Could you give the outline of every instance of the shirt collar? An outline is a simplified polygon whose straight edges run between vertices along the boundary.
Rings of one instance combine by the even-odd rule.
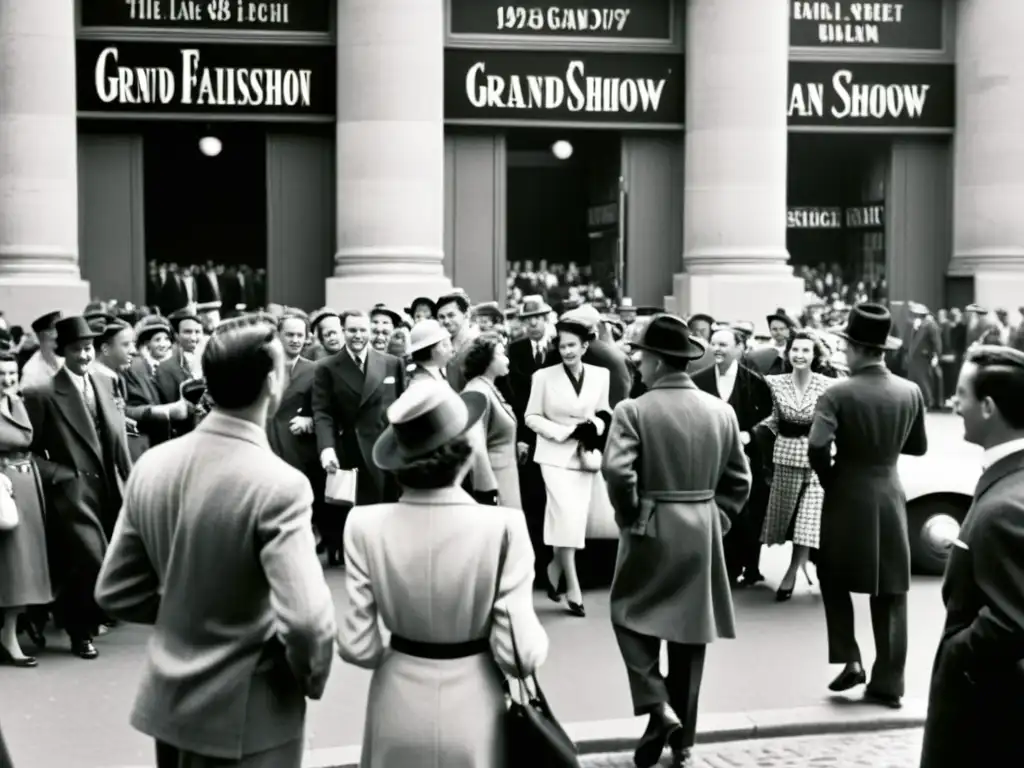
[[[75,373],[69,368],[65,366],[64,370],[79,390],[83,389],[86,380],[84,376]]]
[[[982,467],[983,471],[988,469],[1002,459],[1019,452],[1024,451],[1024,438],[1017,438],[992,447],[984,451],[982,459]]]
[[[368,348],[364,348],[361,352],[357,353],[346,347],[345,350],[353,361],[360,365],[364,364],[366,360],[368,352]]]
[[[717,365],[714,366],[716,378],[720,379],[724,378],[726,379],[735,378],[738,366],[738,362],[734,360],[729,366],[724,373],[721,373]]]
[[[92,370],[115,379],[119,379],[119,373],[109,366],[98,360],[94,360]]]

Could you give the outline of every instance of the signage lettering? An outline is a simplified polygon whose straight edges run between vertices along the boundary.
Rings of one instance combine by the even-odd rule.
[[[330,28],[330,0],[85,0],[81,3],[82,27],[164,27],[328,32]]]
[[[880,228],[884,227],[884,205],[875,205],[847,208],[845,212],[845,224],[847,228]]]
[[[838,229],[842,227],[842,209],[838,207],[812,207],[802,206],[789,208],[787,212],[787,228],[794,229]]]
[[[793,0],[791,4],[791,45],[799,47],[819,47],[842,46],[939,50],[943,47],[942,0],[905,0],[901,2],[856,2],[849,0],[831,0],[819,1]]]
[[[77,44],[78,98],[80,110],[90,112],[212,112],[296,115],[333,115],[335,110],[335,67],[333,49],[329,46],[240,45],[226,44],[113,43],[80,39]]]
[[[952,127],[954,118],[954,72],[952,64],[899,64],[862,62],[845,64],[832,64],[825,62],[791,61],[790,66],[790,81],[787,111],[790,125],[818,125],[941,128]]]
[[[548,5],[542,4],[510,4],[497,0],[451,0],[450,24],[454,35],[493,35],[527,37],[550,36],[585,38],[619,38],[672,40],[672,0],[611,0],[607,4],[585,0],[566,0]]]
[[[678,55],[645,54],[641,56],[610,53],[450,49],[445,51],[445,118],[451,120],[538,120],[580,122],[620,122],[676,125],[682,122],[683,59]]]

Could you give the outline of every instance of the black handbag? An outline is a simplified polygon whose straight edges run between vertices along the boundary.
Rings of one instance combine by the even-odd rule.
[[[578,749],[554,715],[534,673],[526,677],[523,671],[510,613],[506,609],[517,674],[518,700],[512,693],[509,681],[505,678],[504,684],[508,708],[505,721],[506,765],[511,767],[528,765],[532,768],[579,768]],[[502,548],[500,565],[498,573],[499,584],[504,565],[508,535],[506,530]]]

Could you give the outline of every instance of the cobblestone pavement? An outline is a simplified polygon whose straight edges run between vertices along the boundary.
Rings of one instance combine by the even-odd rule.
[[[830,768],[918,768],[923,730],[915,729],[754,740],[718,744],[698,745],[694,751],[694,768],[805,768],[824,765]],[[584,768],[633,768],[631,754],[589,755],[580,760]],[[669,765],[669,758],[666,752],[661,765]]]

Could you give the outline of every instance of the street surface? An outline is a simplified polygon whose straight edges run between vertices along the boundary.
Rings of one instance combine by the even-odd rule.
[[[149,629],[125,625],[96,640],[101,656],[93,662],[70,657],[66,637],[51,635],[50,649],[39,654],[40,667],[28,670],[0,667],[0,724],[19,768],[113,768],[152,764],[152,743],[129,727],[128,722]],[[715,643],[708,651],[701,703],[703,713],[724,713],[812,706],[829,700],[826,685],[838,671],[827,664],[823,611],[818,590],[801,580],[791,602],[775,604],[774,591],[789,561],[789,547],[777,547],[766,551],[761,565],[769,584],[735,593],[738,639]],[[536,607],[552,641],[549,657],[539,676],[557,717],[568,723],[632,717],[627,681],[611,629],[606,590],[586,594],[587,619],[575,618],[537,592]],[[359,745],[370,673],[336,661],[323,701],[310,705],[307,726],[309,749]],[[932,662],[944,617],[938,578],[915,577],[909,597],[910,650],[907,673],[907,698],[926,698]],[[960,421],[950,416],[928,417],[932,451],[962,455],[965,461],[978,461],[979,453],[962,442]],[[874,655],[866,596],[855,596],[859,640],[868,666]],[[330,570],[327,577],[340,611],[344,596],[342,570]],[[879,768],[910,766],[911,762],[883,762],[880,754],[867,762]],[[735,765],[789,765],[785,763],[739,762]],[[835,768],[848,763],[832,762]]]
[[[755,740],[709,745],[698,745],[694,751],[694,768],[803,768],[820,765],[837,768],[919,768],[922,728],[895,731]],[[631,754],[586,756],[581,761],[583,768],[632,768],[633,764]],[[666,752],[662,764],[669,765],[669,759]]]

